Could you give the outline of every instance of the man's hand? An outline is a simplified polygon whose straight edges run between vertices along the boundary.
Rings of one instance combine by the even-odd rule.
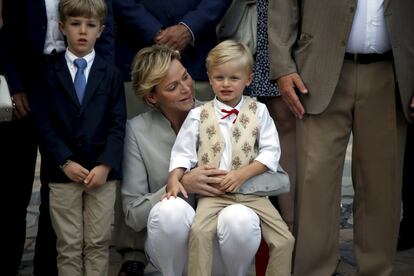
[[[107,165],[103,164],[100,164],[92,169],[84,180],[83,182],[85,186],[89,189],[90,189],[102,186],[106,183],[107,177],[111,169],[111,167]]]
[[[221,182],[223,178],[227,173],[226,171],[217,169],[211,166],[205,165],[204,166],[198,167],[185,174],[181,179],[181,183],[188,193],[193,193],[198,194],[204,196],[216,196],[224,194],[224,192],[217,188]]]
[[[63,169],[63,171],[67,177],[73,181],[78,183],[82,183],[89,173],[90,172],[78,163],[73,161],[69,161],[69,162]]]
[[[14,111],[14,116],[18,119],[20,120],[23,119],[28,116],[28,114],[30,111],[30,109],[26,94],[21,92],[19,93],[17,93],[12,96],[12,100],[15,106]]]
[[[277,81],[278,86],[283,99],[289,108],[292,112],[297,118],[302,119],[305,111],[303,106],[300,101],[296,93],[295,88],[297,88],[301,93],[305,94],[309,93],[303,82],[300,76],[296,73],[292,73],[287,75],[280,77]]]
[[[154,42],[157,44],[166,45],[175,50],[181,51],[185,49],[187,46],[192,40],[192,36],[189,30],[185,25],[181,24],[176,24],[178,25],[171,26],[163,30],[155,37]]]
[[[410,111],[409,116],[414,119],[414,95],[411,99],[410,104]]]

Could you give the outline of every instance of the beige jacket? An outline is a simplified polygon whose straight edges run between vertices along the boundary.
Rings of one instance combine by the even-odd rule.
[[[357,0],[269,0],[269,18],[268,22],[269,34],[269,49],[271,73],[271,79],[276,79],[284,75],[298,71],[310,93],[302,97],[301,100],[305,107],[306,112],[310,114],[318,114],[324,111],[329,103],[337,84],[344,58],[345,51],[357,4]],[[405,116],[409,121],[409,103],[414,94],[414,27],[414,0],[384,0],[385,9],[385,18],[389,33],[394,57],[395,69],[401,101]]]

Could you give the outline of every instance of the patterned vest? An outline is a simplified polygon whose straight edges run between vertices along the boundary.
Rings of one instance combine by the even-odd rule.
[[[257,108],[257,103],[249,97],[244,97],[244,102],[239,112],[238,117],[232,128],[232,135],[231,139],[232,143],[232,169],[235,170],[252,162],[258,156],[258,147],[257,143],[258,133],[258,123],[256,114]],[[215,114],[214,102],[211,101],[201,106],[200,121],[200,135],[198,151],[198,166],[209,164],[218,168],[219,164],[224,148],[224,139],[220,130],[217,118]]]

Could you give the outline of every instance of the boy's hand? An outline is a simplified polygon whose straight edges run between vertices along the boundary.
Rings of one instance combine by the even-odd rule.
[[[111,169],[111,167],[107,165],[103,164],[102,164],[93,168],[84,180],[83,182],[85,186],[89,189],[90,189],[102,186],[106,183],[107,177]]]
[[[181,191],[181,193],[182,193],[185,198],[188,198],[188,195],[185,189],[179,180],[174,177],[169,177],[167,187],[166,189],[167,193],[162,196],[161,199],[162,200],[165,198],[169,199],[172,195],[175,199]]]
[[[219,188],[223,191],[228,192],[234,192],[238,190],[239,188],[247,179],[243,170],[231,170],[224,178],[221,183]]]
[[[73,181],[78,183],[82,183],[89,173],[90,172],[78,163],[73,161],[70,161],[63,169],[63,171],[67,177]]]

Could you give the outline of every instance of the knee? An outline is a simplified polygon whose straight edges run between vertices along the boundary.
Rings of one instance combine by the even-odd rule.
[[[148,225],[146,226],[150,229],[158,229],[158,231],[168,234],[174,235],[180,233],[184,230],[188,232],[194,218],[194,210],[187,202],[180,198],[169,198],[157,203],[151,210],[148,220]]]
[[[252,238],[257,239],[259,242],[261,238],[260,220],[256,213],[252,210],[244,205],[238,204],[234,204],[223,209],[219,214],[218,218],[217,233],[219,240],[224,240],[230,238],[235,242],[242,243],[246,242]]]

